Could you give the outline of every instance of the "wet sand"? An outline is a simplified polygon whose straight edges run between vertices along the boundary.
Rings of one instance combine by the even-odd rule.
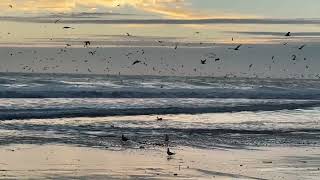
[[[317,179],[320,175],[320,147],[263,147],[252,149],[203,149],[187,147],[173,147],[172,151],[178,153],[170,159],[166,154],[166,148],[140,149],[125,149],[125,145],[118,150],[114,150],[91,147],[93,148],[55,144],[47,145],[17,145],[3,146],[0,149],[0,179],[28,179],[32,178],[37,179]]]

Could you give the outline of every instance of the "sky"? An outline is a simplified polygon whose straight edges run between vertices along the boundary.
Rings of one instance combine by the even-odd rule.
[[[91,41],[94,46],[105,47],[165,47],[179,45],[178,46],[199,48],[203,47],[208,48],[214,45],[232,46],[242,44],[254,46],[267,44],[273,46],[289,43],[293,48],[305,44],[317,47],[320,40],[320,0],[314,0],[205,0],[53,0],[0,0],[0,47],[5,48],[9,47],[18,48],[24,47],[51,48],[63,47],[67,44],[74,48],[83,48],[83,41]],[[289,39],[283,35],[290,31],[292,35]],[[3,70],[8,68],[2,66]],[[66,30],[66,26],[71,27]]]

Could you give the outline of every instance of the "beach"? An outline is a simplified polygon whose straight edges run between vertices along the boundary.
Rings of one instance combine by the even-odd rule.
[[[247,149],[204,149],[184,147],[174,147],[174,151],[178,154],[169,159],[165,152],[165,148],[139,149],[131,149],[111,150],[100,148],[91,148],[59,144],[39,145],[20,145],[5,146],[0,149],[1,160],[0,161],[0,178],[3,179],[316,179],[320,176],[319,163],[319,147],[279,147]]]
[[[0,108],[0,177],[4,179],[303,179],[317,179],[319,175],[319,138],[320,120],[319,81],[315,80],[252,79],[242,78],[237,79],[200,77],[122,76],[48,74],[36,75],[13,73],[3,73],[0,79]],[[176,155],[167,156],[167,148]]]

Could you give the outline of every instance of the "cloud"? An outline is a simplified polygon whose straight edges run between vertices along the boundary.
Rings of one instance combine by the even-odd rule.
[[[12,14],[20,12],[25,13],[39,13],[64,12],[96,10],[98,8],[102,8],[112,10],[114,9],[119,10],[127,8],[132,8],[141,11],[149,13],[157,14],[167,18],[188,19],[218,18],[227,18],[245,17],[249,18],[254,16],[246,16],[237,14],[233,14],[221,12],[212,13],[200,12],[193,9],[190,5],[191,4],[189,0],[53,0],[1,0],[0,5],[0,9],[3,14]],[[9,4],[13,5],[13,9],[8,7]]]
[[[268,32],[258,31],[254,32],[250,31],[244,31],[240,32],[232,31],[226,31],[226,33],[235,33],[249,35],[253,35],[270,36],[284,36],[285,32]],[[291,32],[292,36],[297,37],[315,37],[320,36],[320,32]]]

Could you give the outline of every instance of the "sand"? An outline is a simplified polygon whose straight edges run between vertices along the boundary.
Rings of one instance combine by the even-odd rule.
[[[38,145],[29,145],[15,144],[17,145],[3,146],[0,149],[0,179],[318,179],[320,176],[320,160],[319,155],[320,151],[320,147],[269,147],[250,149],[225,150],[219,149],[204,149],[185,147],[175,147],[171,150],[178,153],[170,159],[166,154],[166,148],[144,149],[127,149],[123,148],[119,151],[99,148],[94,148],[70,146],[60,144]]]

